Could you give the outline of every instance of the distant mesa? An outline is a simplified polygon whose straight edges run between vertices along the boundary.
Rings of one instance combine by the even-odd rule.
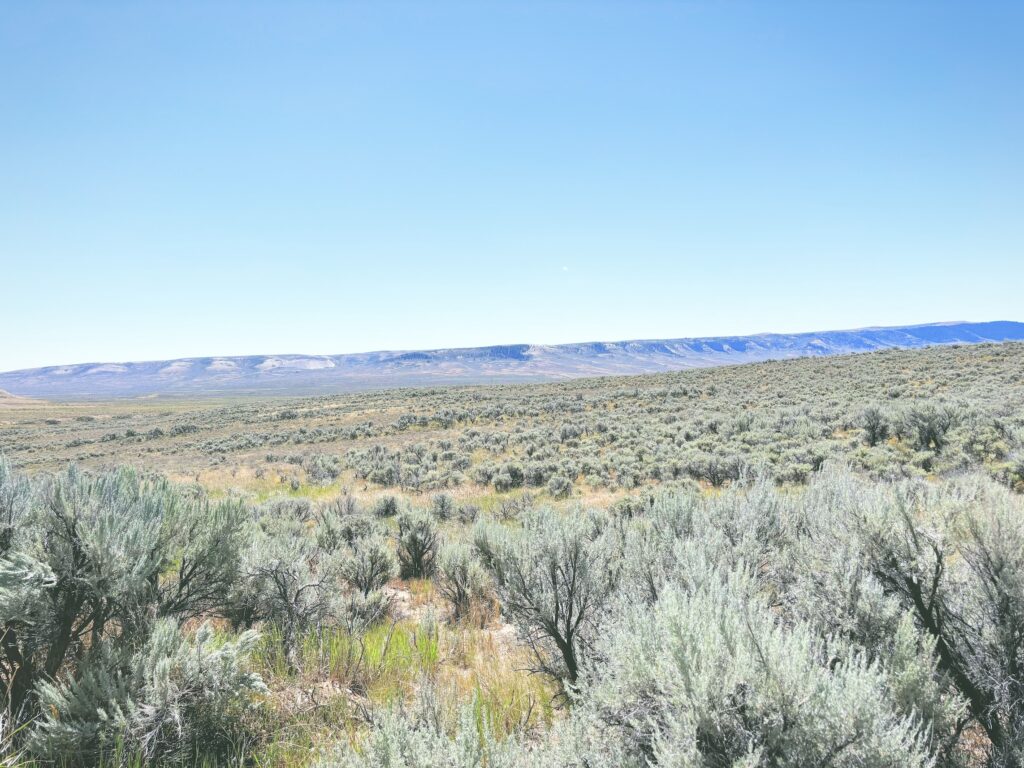
[[[998,321],[979,323],[960,322],[806,333],[596,342],[556,345],[511,344],[481,347],[411,351],[387,351],[339,355],[269,355],[197,358],[161,361],[65,365],[0,373],[0,388],[15,396],[62,400],[155,396],[195,397],[253,395],[312,395],[399,387],[548,381],[589,376],[637,374],[810,356],[838,355],[890,348],[917,348],[931,345],[1024,341],[1024,322]]]
[[[194,362],[190,360],[178,360],[170,363],[161,369],[160,374],[165,376],[184,375],[193,367]]]
[[[335,367],[335,362],[328,357],[318,357],[282,356],[280,357],[268,357],[254,367],[261,371],[268,371],[276,369],[319,370]]]
[[[88,367],[83,373],[87,375],[116,374],[128,373],[129,369],[128,365],[118,364],[102,364]]]
[[[423,362],[433,360],[433,353],[429,352],[409,352],[396,355],[394,358],[394,362]]]

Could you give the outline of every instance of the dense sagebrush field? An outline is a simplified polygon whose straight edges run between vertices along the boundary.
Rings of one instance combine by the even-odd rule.
[[[406,390],[295,400],[151,400],[65,404],[0,399],[0,682],[3,765],[186,765],[484,767],[723,766],[999,766],[1024,766],[1024,344],[899,351],[555,384]]]
[[[111,468],[127,463],[216,490],[245,489],[263,497],[283,491],[322,497],[315,488],[340,484],[354,492],[392,489],[415,495],[448,491],[467,497],[519,489],[547,498],[604,496],[654,484],[688,481],[720,486],[747,473],[768,474],[779,483],[802,483],[828,459],[839,459],[877,478],[912,477],[979,465],[1010,478],[1024,403],[1024,344],[951,347],[775,362],[648,376],[579,380],[557,384],[398,390],[295,400],[128,401],[0,406],[0,447],[14,463],[28,472],[59,469],[73,461],[82,467]]]

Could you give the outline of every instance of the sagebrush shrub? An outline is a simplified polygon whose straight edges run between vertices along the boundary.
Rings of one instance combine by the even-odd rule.
[[[440,541],[439,533],[435,522],[429,515],[416,511],[404,513],[398,517],[397,550],[401,578],[428,578],[434,573],[435,561]]]
[[[0,544],[0,619],[4,628],[0,649],[0,683],[10,720],[33,724],[25,734],[33,751],[41,755],[61,754],[89,765],[119,741],[129,749],[170,762],[183,760],[178,744],[221,750],[222,742],[192,736],[216,729],[222,736],[237,725],[227,701],[242,705],[261,683],[242,668],[252,642],[250,634],[214,652],[206,630],[190,641],[178,628],[178,621],[226,611],[241,576],[241,552],[246,539],[246,510],[236,502],[214,504],[181,493],[163,481],[145,479],[127,470],[89,476],[72,468],[56,478],[30,483],[16,476],[0,457]],[[171,741],[158,735],[173,722],[178,734]]]
[[[451,606],[453,620],[458,621],[470,615],[473,605],[485,599],[488,586],[487,574],[468,546],[460,542],[444,544],[437,561],[435,580],[437,591]]]
[[[381,588],[395,575],[396,570],[395,557],[382,538],[376,537],[360,538],[354,543],[352,555],[346,559],[342,567],[342,575],[349,585],[366,597],[372,592]]]
[[[561,516],[549,510],[541,510],[524,516],[522,532],[514,533],[495,523],[478,525],[475,536],[477,551],[494,575],[503,611],[520,630],[532,649],[539,669],[569,683],[576,681],[582,664],[593,642],[618,578],[618,566],[610,538],[603,535],[602,525],[584,516]]]

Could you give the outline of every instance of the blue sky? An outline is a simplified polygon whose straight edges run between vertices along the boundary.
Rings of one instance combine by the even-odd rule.
[[[963,319],[1024,319],[1024,3],[974,2],[432,2],[5,3],[0,15],[0,369],[74,362],[282,352],[333,353],[381,349],[793,331]]]

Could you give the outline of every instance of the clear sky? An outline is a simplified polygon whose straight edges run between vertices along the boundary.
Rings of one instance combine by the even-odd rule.
[[[61,363],[260,353],[330,353],[520,342],[556,342],[810,330],[962,319],[1024,319],[1024,2],[731,2],[430,2],[3,3],[0,15],[0,370]]]

